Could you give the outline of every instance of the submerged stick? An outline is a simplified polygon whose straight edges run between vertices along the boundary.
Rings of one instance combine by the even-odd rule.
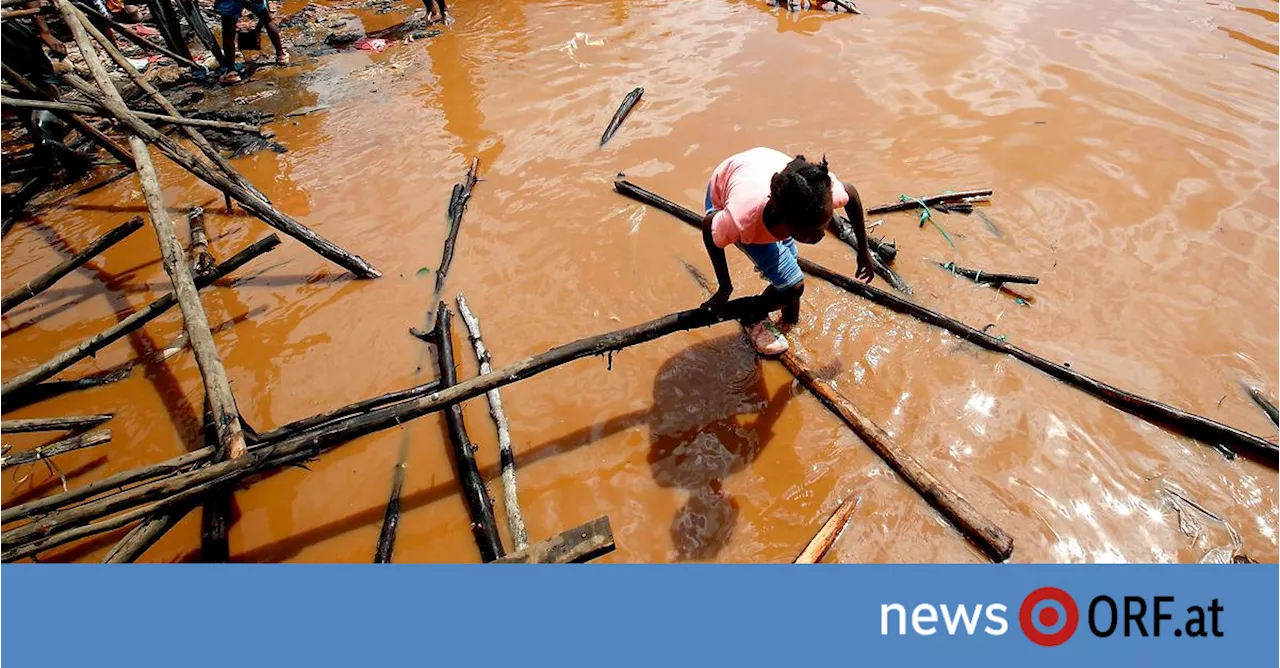
[[[529,546],[493,562],[506,564],[519,563],[552,564],[557,563],[584,563],[609,553],[615,549],[615,542],[607,516],[601,516],[582,525],[563,532],[549,539]]]
[[[461,403],[457,402],[445,407],[445,419],[455,462],[455,466],[482,561],[490,562],[505,555],[498,533],[491,500],[474,456],[475,448],[467,435]],[[441,375],[441,386],[446,390],[457,383],[452,341],[451,312],[442,301],[438,306],[437,327],[435,336]]]
[[[478,180],[477,175],[479,162],[478,157],[473,157],[463,181],[454,185],[447,211],[449,230],[443,245],[441,262],[436,272],[432,300],[429,304],[425,323],[426,329],[422,330],[410,329],[412,333],[418,338],[429,342],[436,329],[437,308],[441,301],[443,290],[452,261],[462,218],[474,187]]]
[[[676,332],[710,326],[727,321],[757,317],[777,304],[757,296],[733,299],[716,311],[699,308],[673,313],[638,325],[574,341],[421,397],[337,421],[286,439],[253,448],[248,455],[150,482],[82,505],[57,510],[26,524],[0,534],[0,540],[8,551],[40,540],[42,545],[54,544],[45,540],[55,534],[65,534],[63,542],[120,527],[118,516],[84,528],[93,520],[151,503],[145,510],[150,513],[179,502],[190,489],[237,480],[246,476],[302,461],[367,434],[397,426],[409,421],[584,357],[597,356],[657,339]]]
[[[188,118],[176,115],[162,114],[134,110],[134,114],[140,119],[180,126],[200,127],[261,135],[267,133],[261,126],[208,119]],[[101,116],[107,113],[100,107],[84,104],[15,98],[4,96],[0,100],[3,105],[17,108],[38,109],[76,113],[85,116]]]
[[[111,440],[111,431],[105,429],[85,434],[81,434],[62,439],[53,443],[22,451],[12,455],[0,456],[0,469],[4,469],[47,459],[73,451],[102,444]]]
[[[1039,284],[1039,277],[989,272],[978,269],[971,269],[960,267],[951,262],[944,263],[934,263],[941,268],[955,275],[970,279],[974,282],[995,285],[999,285],[1007,283],[1024,284]]]
[[[900,447],[886,432],[829,383],[818,378],[806,363],[793,349],[782,354],[779,359],[787,370],[826,407],[846,424],[863,442],[895,471],[927,502],[991,559],[998,563],[1007,560],[1013,551],[1013,541],[1002,529],[969,504],[957,491],[940,481],[911,455]],[[709,281],[695,268],[689,266],[692,275],[706,291],[710,291]],[[829,540],[834,541],[834,533]]]
[[[803,257],[798,257],[798,263],[803,271],[890,309],[944,329],[975,345],[1011,356],[1053,377],[1102,400],[1112,406],[1159,426],[1171,427],[1207,445],[1220,444],[1252,453],[1275,468],[1280,448],[1261,438],[1205,417],[1184,411],[1158,401],[1130,393],[1043,358],[971,327],[959,321],[902,298],[837,273]],[[685,207],[676,204],[622,178],[617,178],[614,185],[618,192],[665,211],[692,225],[700,225],[702,217]]]
[[[0,313],[6,312],[43,291],[97,255],[142,227],[142,221],[140,217],[135,218],[109,231],[95,240],[83,250],[68,258],[49,271],[5,295],[0,302]]]
[[[793,563],[800,564],[814,564],[820,562],[833,545],[861,501],[859,496],[842,502],[810,541]]]
[[[527,530],[518,503],[515,463],[508,423],[499,391],[495,389],[486,393],[490,415],[496,427],[501,466],[501,481],[508,526],[515,551],[523,550],[527,545]],[[478,320],[470,310],[463,295],[459,293],[456,298],[459,313],[465,325],[478,362],[479,374],[486,374],[492,371],[490,354],[483,341]]]
[[[992,189],[975,189],[950,193],[946,193],[920,198],[906,198],[899,201],[880,205],[868,209],[867,215],[878,215],[886,213],[910,210],[927,206],[932,206],[939,203],[988,198],[994,194]]]
[[[129,376],[132,370],[132,363],[120,368],[74,380],[52,381],[35,384],[6,398],[4,406],[6,410],[13,410],[69,392],[96,387],[116,382]]]
[[[802,384],[843,421],[878,455],[932,506],[995,562],[1003,562],[1012,555],[1014,541],[998,526],[971,505],[955,490],[939,480],[910,454],[900,448],[887,433],[828,383],[816,377],[807,365],[793,351],[781,355],[781,362]]]
[[[1261,389],[1245,384],[1244,387],[1249,396],[1267,415],[1274,424],[1280,425],[1280,409],[1265,396]]]
[[[93,415],[44,418],[16,419],[0,421],[0,431],[6,434],[51,431],[69,431],[90,429],[112,419],[113,414],[97,414]]]
[[[80,344],[59,353],[43,364],[17,376],[0,386],[0,397],[5,397],[48,379],[113,342],[140,328],[179,303],[176,296],[170,293],[152,302],[147,306]],[[242,266],[251,260],[279,245],[280,241],[277,236],[272,235],[259,241],[222,263],[213,274],[196,279],[196,287],[203,288]]]
[[[600,142],[600,146],[604,146],[614,135],[639,101],[643,95],[644,91],[643,87],[637,87],[627,94],[612,118],[601,137]]]

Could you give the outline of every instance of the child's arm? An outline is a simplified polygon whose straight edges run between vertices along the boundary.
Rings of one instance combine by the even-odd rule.
[[[715,244],[712,234],[712,222],[717,211],[713,210],[705,215],[702,224],[702,233],[704,244],[714,269],[718,286],[716,293],[701,306],[713,308],[727,302],[733,291],[733,287],[724,250]]]
[[[865,212],[860,196],[856,188],[846,182],[841,182],[849,196],[849,200],[844,207],[845,213],[852,225],[858,241],[858,265],[855,277],[865,283],[870,283],[874,277],[873,264],[870,253],[866,229]]]

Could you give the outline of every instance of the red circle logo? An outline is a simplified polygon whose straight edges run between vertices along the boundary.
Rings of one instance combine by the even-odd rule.
[[[1057,646],[1067,641],[1075,633],[1079,620],[1078,608],[1072,597],[1062,590],[1054,587],[1042,587],[1030,593],[1022,602],[1019,612],[1019,621],[1024,634],[1033,642],[1042,646]]]

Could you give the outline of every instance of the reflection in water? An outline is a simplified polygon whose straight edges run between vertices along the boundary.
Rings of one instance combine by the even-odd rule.
[[[276,140],[290,149],[233,161],[283,211],[376,264],[385,278],[355,282],[292,240],[236,274],[242,284],[202,292],[213,323],[232,322],[216,338],[244,416],[259,430],[421,381],[422,345],[405,330],[421,322],[440,248],[449,193],[471,155],[482,157],[482,179],[465,215],[447,291],[466,291],[498,366],[577,338],[649,320],[702,301],[672,256],[705,262],[697,235],[662,213],[614,195],[609,180],[621,170],[675,201],[697,206],[709,171],[726,155],[757,145],[826,156],[871,204],[950,189],[993,187],[996,195],[980,216],[946,216],[956,249],[909,214],[887,214],[875,232],[899,242],[898,269],[922,303],[1106,381],[1266,436],[1277,432],[1239,383],[1277,393],[1278,197],[1275,2],[1206,3],[1010,0],[877,3],[869,16],[786,11],[757,0],[658,2],[551,0],[498,3],[450,2],[459,20],[442,34],[373,53],[343,52],[287,69],[262,69],[247,87],[208,94],[236,97],[273,87]],[[964,561],[974,551],[816,401],[785,389],[790,380],[775,363],[756,361],[724,325],[625,349],[613,366],[583,360],[503,389],[520,468],[522,506],[533,537],[545,537],[605,513],[615,524],[619,561],[789,561],[840,499],[857,492],[865,505],[832,556],[847,561]],[[1014,363],[815,281],[807,291],[798,342],[813,359],[833,362],[834,384],[906,448],[1016,538],[1018,561],[1198,561],[1229,541],[1188,537],[1161,492],[1165,480],[1238,532],[1244,554],[1274,562],[1279,518],[1276,472],[1246,461],[1226,462],[1216,452],[1116,411]],[[397,431],[370,436],[238,492],[233,559],[365,562],[372,551],[398,446],[406,438],[412,448],[397,561],[471,561],[477,557],[438,422],[425,418]],[[5,418],[112,411],[116,446],[59,462],[73,486],[179,454],[194,442],[200,378],[188,352],[156,363],[152,342],[172,342],[181,329],[175,312],[67,372],[70,378],[149,359],[125,381],[9,411]],[[3,318],[3,377],[11,377],[108,326],[168,288],[153,239],[144,230]],[[18,223],[0,246],[5,289],[34,277],[72,248],[143,210],[134,181],[125,178]],[[215,192],[160,162],[168,207],[206,204],[216,249],[224,257],[270,231],[243,212],[223,214]],[[945,261],[1041,277],[1022,307],[1007,294],[954,279],[930,263]],[[481,401],[465,406],[481,467],[496,477],[497,455]],[[184,559],[198,544],[197,523],[181,526],[146,555],[149,561]],[[640,85],[646,99],[605,149],[597,141],[622,96]],[[802,252],[837,269],[853,269],[849,249],[823,243]],[[4,486],[6,504],[50,486],[48,474],[37,471],[27,487]],[[742,294],[761,287],[746,263],[731,263]],[[110,546],[105,542],[47,557],[93,560]],[[371,29],[404,18],[354,9]],[[287,119],[284,113],[315,104],[326,110]],[[459,376],[476,371],[463,348]]]

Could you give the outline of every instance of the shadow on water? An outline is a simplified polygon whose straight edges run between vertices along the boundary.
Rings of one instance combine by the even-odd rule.
[[[680,560],[701,560],[715,557],[731,537],[738,512],[736,500],[724,493],[724,480],[753,463],[772,439],[772,429],[792,395],[787,384],[770,396],[764,382],[759,359],[738,334],[705,341],[680,352],[661,367],[653,387],[654,403],[650,408],[626,413],[580,429],[553,440],[519,451],[516,466],[527,466],[637,427],[648,426],[650,443],[647,461],[658,485],[686,490],[691,496],[671,521],[672,540]],[[298,556],[305,548],[381,521],[384,508],[378,504],[341,519],[234,556],[236,562],[279,562]],[[459,493],[458,482],[453,480],[402,496],[402,514],[426,506]],[[500,476],[499,466],[489,466],[480,472],[488,483]]]

